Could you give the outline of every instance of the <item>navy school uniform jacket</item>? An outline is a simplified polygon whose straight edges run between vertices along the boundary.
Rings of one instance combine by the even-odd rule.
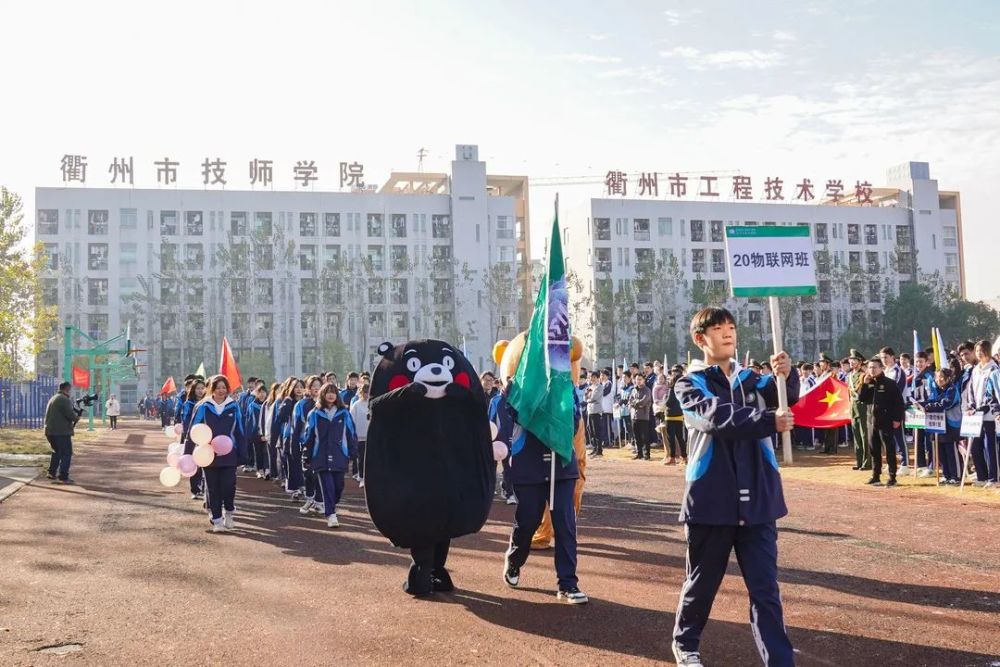
[[[212,463],[208,467],[220,468],[227,467],[234,467],[245,462],[247,450],[245,434],[243,428],[243,417],[237,402],[228,396],[221,406],[217,404],[210,398],[203,399],[195,406],[194,415],[191,421],[191,426],[202,423],[206,424],[211,430],[213,438],[220,435],[228,435],[233,443],[233,449],[226,455],[216,455]]]
[[[198,401],[192,400],[184,400],[178,407],[179,413],[178,423],[182,424],[181,442],[193,445],[189,440],[189,433],[192,419],[194,415],[195,409]]]
[[[498,430],[496,441],[502,442],[508,446],[511,458],[510,467],[511,481],[516,485],[541,484],[550,482],[551,468],[553,452],[535,436],[517,423],[517,411],[506,401],[506,388],[491,405],[492,421],[497,424]],[[579,478],[578,462],[574,451],[570,462],[565,466],[557,456],[555,468],[555,480],[559,481]],[[581,417],[580,406],[574,391],[574,427],[578,424]]]
[[[183,389],[178,391],[175,397],[175,401],[174,424],[182,423],[183,417],[183,411],[186,400],[185,397],[185,392]]]
[[[292,409],[291,424],[291,441],[296,442],[301,442],[303,432],[305,428],[307,418],[310,412],[316,405],[315,401],[312,397],[308,396],[297,401]]]
[[[263,404],[254,397],[247,403],[244,419],[244,433],[246,434],[248,442],[262,439],[263,435],[260,422]]]
[[[352,458],[358,454],[358,443],[354,422],[347,407],[328,411],[315,407],[307,414],[301,438],[303,463],[305,467],[310,468],[315,472],[346,472]]]
[[[930,384],[929,398],[921,402],[921,407],[927,412],[945,412],[946,426],[946,433],[938,437],[941,441],[948,442],[958,440],[962,418],[961,397],[959,386],[953,382],[943,389],[939,388],[935,383]]]
[[[773,522],[787,514],[780,475],[771,437],[776,432],[774,414],[778,404],[777,388],[774,376],[762,376],[749,369],[737,368],[729,379],[718,366],[706,367],[703,362],[695,361],[687,374],[676,381],[674,390],[681,405],[689,435],[689,455],[684,496],[679,521],[697,524],[720,525],[753,525]],[[787,381],[789,406],[798,401],[799,377],[794,367]]]
[[[272,426],[272,438],[282,446],[287,446],[291,433],[291,423],[295,402],[293,398],[287,397],[279,402],[276,407],[274,413],[274,420]]]

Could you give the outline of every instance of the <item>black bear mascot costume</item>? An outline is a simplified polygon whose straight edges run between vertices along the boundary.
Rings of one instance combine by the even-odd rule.
[[[480,531],[488,516],[493,498],[496,472],[487,411],[487,400],[474,368],[462,353],[441,340],[415,340],[396,346],[385,342],[377,348],[382,357],[372,376],[369,406],[371,417],[368,433],[364,477],[368,510],[376,528],[396,546],[410,549],[412,562],[404,590],[414,596],[424,596],[434,591],[451,591],[454,587],[445,566],[451,539]]]

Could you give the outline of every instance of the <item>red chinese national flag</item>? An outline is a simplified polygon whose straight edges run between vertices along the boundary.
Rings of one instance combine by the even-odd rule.
[[[225,376],[229,381],[231,391],[235,391],[242,383],[241,376],[227,339],[224,336],[222,347],[220,369],[219,373]]]
[[[73,365],[72,370],[72,384],[74,387],[85,388],[89,388],[90,382],[89,370],[79,368]]]
[[[171,375],[164,383],[160,391],[160,395],[169,394],[174,394],[177,390],[176,385],[173,377]]]
[[[811,428],[832,428],[846,425],[851,423],[849,387],[832,375],[825,379],[803,396],[799,400],[791,409],[794,416],[796,425]]]

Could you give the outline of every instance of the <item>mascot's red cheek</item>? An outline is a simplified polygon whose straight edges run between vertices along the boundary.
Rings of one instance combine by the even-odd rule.
[[[460,372],[454,377],[454,381],[459,384],[466,388],[470,388],[471,383],[468,374],[464,372]]]
[[[392,377],[389,383],[389,387],[388,387],[390,391],[403,387],[410,384],[410,379],[404,375],[400,374]]]

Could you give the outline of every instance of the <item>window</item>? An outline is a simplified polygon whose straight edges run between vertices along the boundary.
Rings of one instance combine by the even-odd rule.
[[[160,234],[166,236],[174,236],[178,234],[178,220],[176,211],[160,211]]]
[[[600,272],[610,272],[612,269],[611,248],[596,248],[596,269]]]
[[[374,336],[381,337],[385,336],[385,313],[381,312],[370,312],[368,319],[369,330],[368,332],[369,336]]]
[[[400,338],[408,336],[409,328],[409,318],[407,312],[394,312],[391,316],[392,327],[390,332],[390,336]]]
[[[273,246],[269,244],[256,245],[253,252],[254,256],[254,261],[258,270],[273,270],[274,266],[273,255]]]
[[[851,312],[851,326],[856,327],[863,328],[865,325],[865,311],[861,309],[852,309]]]
[[[801,313],[802,328],[805,333],[815,334],[815,315],[814,311],[804,310]]]
[[[877,251],[866,251],[866,267],[868,272],[873,273],[879,273],[879,259]]]
[[[88,270],[108,270],[108,244],[104,243],[93,243],[88,245]]]
[[[407,223],[405,214],[392,214],[391,218],[392,238],[407,238]]]
[[[324,314],[324,326],[325,332],[328,336],[339,337],[342,323],[342,315],[338,312],[329,312]]]
[[[434,279],[433,284],[433,301],[434,305],[447,305],[451,303],[453,299],[452,284],[451,279]]]
[[[307,244],[299,245],[299,269],[305,271],[311,271],[315,269],[316,263],[316,249],[315,245]]]
[[[691,264],[692,273],[702,273],[706,271],[705,254],[705,249],[692,249]]]
[[[958,253],[945,253],[945,271],[946,275],[957,275],[959,267],[958,260]]]
[[[177,244],[161,243],[160,264],[161,271],[173,270],[179,268],[179,247]]]
[[[341,233],[340,213],[324,213],[324,231],[326,236],[335,237],[339,237]]]
[[[384,270],[385,265],[384,260],[384,247],[376,245],[368,245],[368,259],[371,265],[372,270],[380,272]]]
[[[331,245],[329,244],[324,246],[324,254],[323,263],[324,267],[335,267],[339,265],[341,258],[341,247],[338,245]]]
[[[51,270],[58,270],[59,265],[58,258],[58,244],[52,243],[46,243],[44,246],[44,252],[47,260],[46,267]]]
[[[710,226],[711,242],[724,242],[723,222],[720,220],[714,220],[710,222]]]
[[[595,239],[599,241],[611,241],[611,235],[610,218],[594,218],[595,234]]]
[[[514,239],[514,228],[512,220],[510,216],[497,215],[496,218],[496,237],[499,239]]]
[[[202,306],[204,301],[204,282],[202,278],[188,278],[185,282],[187,298],[187,305],[192,306]]]
[[[652,271],[654,267],[654,251],[650,248],[635,248],[635,268],[636,272]]]
[[[379,278],[369,280],[368,289],[368,301],[372,304],[385,304],[385,292],[384,280]]]
[[[897,272],[902,273],[909,274],[913,272],[913,268],[912,253],[908,251],[897,251]]]
[[[828,232],[827,223],[816,223],[815,228],[816,235],[816,239],[817,243],[821,243],[825,244],[829,242],[828,236]]]
[[[231,215],[230,235],[234,236],[245,236],[247,233],[247,213],[234,211]]]
[[[316,336],[316,330],[317,318],[315,312],[305,311],[300,314],[300,333],[303,338],[308,339],[314,339]]]
[[[273,329],[273,314],[269,313],[261,313],[256,315],[254,325],[254,335],[256,336],[269,337]]]
[[[912,239],[909,226],[907,225],[896,225],[896,240],[897,246],[909,249],[912,244]]]
[[[109,318],[107,314],[88,314],[88,334],[91,336],[100,340],[105,340],[108,336]]]
[[[367,229],[369,237],[380,238],[384,236],[383,216],[380,214],[367,214]]]
[[[515,258],[515,249],[511,246],[500,246],[498,250],[499,250],[499,262],[513,262]]]
[[[46,305],[57,305],[59,297],[59,282],[57,278],[48,278],[43,280],[43,303]]]
[[[38,234],[47,234],[54,235],[59,233],[58,216],[58,209],[39,209],[37,212],[37,224]]]
[[[248,297],[248,287],[247,282],[241,279],[239,280],[233,280],[230,284],[230,295],[233,302],[238,303],[244,303]]]
[[[432,258],[433,268],[438,270],[450,268],[452,261],[451,246],[432,246]]]
[[[123,230],[133,230],[137,229],[137,209],[131,208],[124,208],[119,210],[119,227]]]
[[[317,231],[317,217],[315,212],[303,212],[299,214],[299,235],[305,237],[312,237],[316,235]]]
[[[668,217],[662,217],[658,218],[658,222],[659,234],[662,236],[668,236],[672,235],[672,218]]]
[[[633,221],[633,236],[636,241],[646,241],[650,240],[650,221],[646,218],[635,218]]]
[[[394,271],[405,271],[409,269],[409,264],[407,252],[407,247],[402,245],[393,245],[390,249],[390,259],[393,272]]]
[[[186,235],[193,236],[201,236],[203,233],[203,213],[200,211],[187,211],[185,215],[186,229]]]
[[[634,287],[636,298],[636,303],[643,304],[652,304],[652,282],[648,279],[636,279],[634,282]]]
[[[342,305],[343,299],[343,292],[341,280],[328,278],[321,281],[321,291],[323,295],[323,303],[326,305]]]
[[[827,280],[818,280],[818,295],[820,303],[831,303],[831,281]]]
[[[711,252],[712,272],[718,273],[722,273],[726,272],[725,251],[721,249],[713,249]]]
[[[879,280],[871,280],[868,284],[868,301],[871,303],[881,303],[881,288]]]
[[[847,224],[847,234],[848,244],[852,245],[856,245],[860,244],[860,239],[859,235],[860,233],[858,224]]]
[[[861,252],[857,251],[850,251],[848,254],[849,263],[848,264],[849,271],[854,272],[861,272]]]
[[[432,237],[436,239],[450,239],[452,236],[451,220],[449,215],[432,215]]]
[[[957,236],[956,227],[947,226],[943,227],[942,243],[943,247],[957,247]]]
[[[832,312],[829,310],[820,310],[819,313],[819,321],[820,329],[824,331],[830,331],[832,327]]]
[[[849,286],[850,292],[850,303],[864,303],[863,285],[861,281],[851,281]]]
[[[878,234],[877,225],[873,224],[865,224],[865,243],[868,245],[878,245]]]
[[[300,300],[302,305],[315,305],[317,301],[317,281],[313,278],[304,278],[300,280]]]
[[[273,305],[273,279],[269,278],[258,278],[256,281],[256,296],[260,305]]]
[[[88,210],[88,235],[108,235],[108,224],[109,214],[108,210],[103,209],[99,210]]]
[[[272,235],[273,227],[273,214],[270,212],[255,212],[255,230],[262,235],[268,237]]]
[[[704,242],[704,220],[690,220],[690,237],[692,242]]]
[[[820,273],[829,273],[830,269],[830,252],[823,250],[819,250],[814,252],[817,270]]]
[[[185,267],[189,270],[202,270],[204,267],[204,255],[203,246],[200,242],[195,244],[185,244]]]
[[[103,278],[99,279],[91,278],[87,280],[88,284],[88,305],[95,306],[108,306],[108,280]]]

